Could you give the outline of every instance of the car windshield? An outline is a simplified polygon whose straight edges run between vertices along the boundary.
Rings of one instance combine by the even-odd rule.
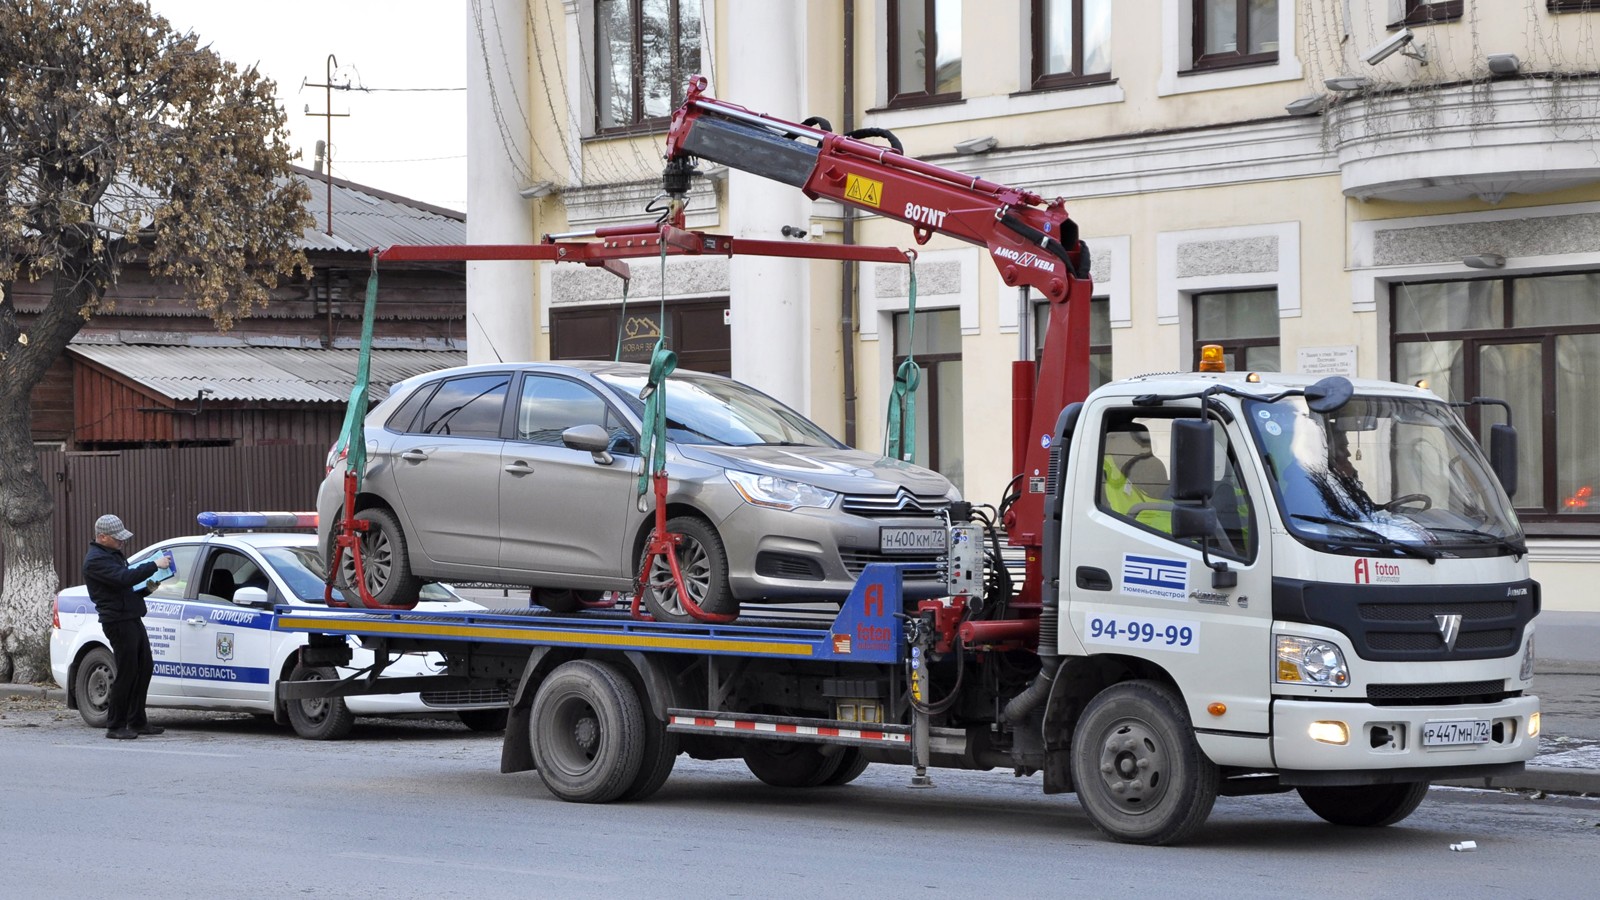
[[[1275,493],[1289,528],[1299,538],[1351,552],[1371,552],[1375,547],[1402,555],[1436,558],[1444,553],[1492,554],[1525,552],[1520,522],[1483,455],[1453,410],[1443,402],[1419,398],[1355,397],[1337,411],[1324,415],[1309,410],[1304,397],[1294,396],[1274,402],[1247,401],[1245,407],[1252,434],[1269,467]]]
[[[325,589],[323,560],[315,548],[306,546],[287,546],[283,547],[262,547],[259,551],[297,599],[312,603],[323,603]],[[420,593],[420,602],[453,602],[462,599],[443,584],[426,583]],[[343,594],[336,588],[332,595],[337,599],[343,599]]]
[[[735,381],[687,373],[670,376],[667,381],[665,410],[668,440],[684,444],[814,446],[836,448],[843,446],[819,427],[798,413],[750,387]],[[600,379],[639,417],[643,418],[644,402],[638,397],[647,380],[642,376],[599,375]]]

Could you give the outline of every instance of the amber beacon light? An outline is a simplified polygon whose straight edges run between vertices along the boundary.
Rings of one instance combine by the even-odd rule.
[[[1223,346],[1215,344],[1202,345],[1198,368],[1199,372],[1226,372],[1226,367]]]

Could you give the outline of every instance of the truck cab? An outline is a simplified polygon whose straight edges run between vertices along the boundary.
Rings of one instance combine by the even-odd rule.
[[[1275,773],[1275,787],[1299,786],[1309,802],[1328,786],[1409,782],[1521,764],[1536,752],[1540,708],[1530,689],[1539,586],[1529,578],[1525,542],[1503,480],[1514,490],[1514,441],[1497,441],[1501,457],[1490,463],[1451,405],[1423,388],[1369,380],[1256,373],[1201,373],[1130,378],[1096,389],[1062,428],[1058,647],[1070,680],[1146,677],[1175,689],[1202,752],[1228,777],[1254,771]],[[1112,765],[1104,796],[1131,814],[1146,798]],[[1098,758],[1118,756],[1109,742]]]

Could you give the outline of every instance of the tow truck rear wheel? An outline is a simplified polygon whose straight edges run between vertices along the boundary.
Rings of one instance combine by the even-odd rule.
[[[1332,787],[1299,787],[1298,792],[1309,809],[1324,820],[1336,825],[1359,827],[1384,827],[1398,823],[1415,811],[1426,796],[1429,786],[1429,781],[1404,783]]]
[[[645,799],[657,792],[666,782],[675,765],[676,758],[681,750],[678,735],[667,731],[665,724],[646,711],[644,718],[644,730],[645,744],[639,771],[634,781],[618,799],[625,801],[633,801]]]
[[[342,698],[308,698],[287,701],[287,715],[291,725],[298,736],[311,740],[338,740],[347,736],[353,728],[354,716]],[[338,674],[334,669],[325,667],[310,667],[297,662],[289,676],[289,681],[307,681],[338,680]]]
[[[869,761],[862,749],[854,747],[845,748],[841,754],[842,759],[839,768],[824,782],[824,786],[842,786],[850,783],[857,779],[868,767]]]
[[[87,652],[78,664],[74,680],[73,692],[78,711],[87,725],[94,728],[104,728],[109,720],[109,696],[115,673],[114,658],[110,650],[97,646]]]
[[[418,600],[423,581],[412,573],[409,567],[407,542],[398,520],[391,512],[380,507],[372,507],[358,513],[357,517],[369,522],[368,530],[361,537],[362,570],[368,593],[377,605],[413,608]],[[346,602],[353,606],[365,606],[356,585],[355,568],[351,554],[345,553],[341,558],[336,583],[340,588]],[[333,559],[332,535],[330,535],[326,559]]]
[[[831,778],[840,771],[846,760],[846,752],[826,752],[826,748],[814,744],[780,741],[750,741],[743,759],[751,772],[760,780],[769,785],[786,788],[805,788],[821,786],[830,782]]]
[[[1144,679],[1113,685],[1091,700],[1078,724],[1071,753],[1071,768],[1080,803],[1097,830],[1120,842],[1153,845],[1176,843],[1192,835],[1207,819],[1218,793],[1219,771],[1203,753],[1193,737],[1193,727],[1180,698],[1168,686]]]
[[[710,524],[694,516],[678,516],[667,521],[667,531],[683,536],[676,548],[676,555],[685,588],[693,601],[704,613],[715,615],[738,615],[738,606],[729,584],[727,555],[721,538]],[[688,611],[680,598],[667,560],[658,556],[651,564],[643,594],[644,603],[655,618],[662,621],[691,623],[697,621]]]
[[[530,715],[531,747],[536,769],[552,795],[569,802],[603,803],[618,799],[636,783],[646,749],[645,721],[641,703],[631,683],[609,664],[593,660],[575,660],[557,667],[539,687]]]

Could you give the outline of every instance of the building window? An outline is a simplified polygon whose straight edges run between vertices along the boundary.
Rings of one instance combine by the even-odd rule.
[[[963,428],[961,334],[959,309],[921,311],[915,315],[914,344],[910,341],[912,326],[910,313],[894,314],[894,365],[897,369],[911,351],[921,372],[921,380],[915,395],[915,452],[912,462],[938,471],[963,491]]]
[[[947,102],[959,99],[961,90],[961,0],[888,0],[889,27],[888,46],[889,101],[892,106]]]
[[[1401,23],[1395,23],[1392,27],[1398,27],[1402,25],[1419,25],[1458,19],[1463,16],[1463,0],[1445,0],[1445,2],[1426,2],[1426,0],[1405,0],[1405,17]]]
[[[1453,402],[1484,396],[1508,401],[1519,438],[1518,492],[1512,500],[1525,522],[1567,522],[1587,516],[1592,523],[1600,512],[1600,408],[1592,401],[1600,382],[1600,273],[1576,273],[1546,276],[1396,285],[1391,287],[1395,381],[1411,382],[1425,377],[1433,391]],[[1499,407],[1464,407],[1463,416],[1482,438],[1490,426],[1504,420]]]
[[[701,30],[698,4],[681,0],[597,0],[595,19],[595,87],[597,131],[604,132],[663,126],[682,98],[690,76],[700,70]]]
[[[1278,62],[1278,0],[1194,0],[1194,69],[1209,69],[1272,64]]]
[[[1109,311],[1109,297],[1093,297],[1090,302],[1090,391],[1110,381],[1112,377],[1112,354]],[[1034,339],[1034,360],[1041,360],[1048,326],[1050,306],[1046,301],[1034,304],[1033,317]]]
[[[1110,81],[1111,0],[1033,0],[1033,88],[1042,89]]]
[[[1600,0],[1547,0],[1547,8],[1552,12],[1566,12],[1570,11],[1577,12],[1600,11]]]
[[[1278,327],[1278,292],[1274,289],[1263,290],[1196,294],[1193,299],[1195,343],[1192,359],[1199,360],[1202,345],[1217,344],[1223,347],[1227,369],[1231,371],[1281,372]]]

